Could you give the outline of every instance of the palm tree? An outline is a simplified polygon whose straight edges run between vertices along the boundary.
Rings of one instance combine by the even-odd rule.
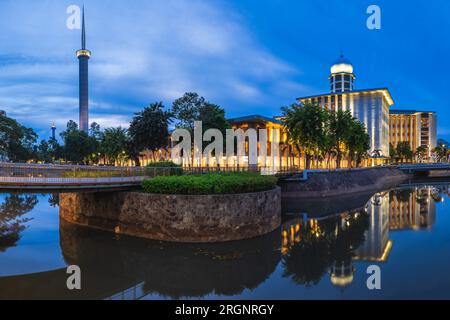
[[[422,162],[422,159],[425,158],[428,150],[429,149],[425,146],[419,146],[416,150],[415,154],[419,161],[420,162]]]
[[[314,104],[306,103],[308,104],[292,104],[291,106],[282,108],[284,116],[284,123],[290,139],[290,142],[301,146],[305,155],[305,165],[306,169],[311,169],[311,160],[314,159],[317,167],[321,152],[324,148],[326,136],[324,122],[325,124],[326,111]]]
[[[127,130],[120,127],[116,128],[109,128],[105,130],[101,143],[101,150],[110,165],[115,165],[119,160],[124,161],[126,158],[126,151],[128,141],[128,137]]]
[[[348,149],[349,155],[349,166],[353,168],[353,162],[354,160],[357,168],[362,161],[367,155],[367,151],[370,147],[370,139],[365,127],[363,124],[355,119],[354,118],[350,125],[349,129],[349,133],[346,137],[345,143]]]
[[[354,120],[354,119],[349,111],[338,110],[337,112],[333,112],[327,111],[327,118],[328,122],[327,124],[328,130],[327,130],[331,148],[333,152],[336,156],[336,167],[339,169],[341,166],[341,161],[344,153],[345,147],[345,143],[348,137],[351,133],[351,126]]]

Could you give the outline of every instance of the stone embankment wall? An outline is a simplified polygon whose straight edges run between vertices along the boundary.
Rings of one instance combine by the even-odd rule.
[[[362,193],[375,192],[389,189],[403,182],[408,180],[410,176],[395,168],[386,167],[380,168],[357,169],[351,170],[343,170],[327,172],[312,172],[308,174],[308,179],[304,181],[301,180],[301,177],[288,179],[278,182],[282,189],[282,198],[305,198],[309,199],[314,198],[320,198]]]
[[[158,240],[180,242],[221,242],[248,239],[270,233],[281,225],[281,194],[280,187],[270,191],[244,194],[222,195],[203,195],[199,196],[183,195],[163,195],[134,192],[88,193],[68,193],[60,195],[60,216],[66,221],[110,231],[120,234],[124,234]]]

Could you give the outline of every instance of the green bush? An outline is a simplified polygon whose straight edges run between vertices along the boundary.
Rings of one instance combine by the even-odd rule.
[[[175,162],[169,161],[159,161],[161,162],[156,162],[148,164],[147,167],[150,168],[181,168],[181,166],[174,163]]]
[[[255,173],[221,174],[212,174],[185,176],[161,176],[144,180],[142,186],[144,191],[148,193],[165,194],[200,195],[217,194],[232,194],[247,193],[271,190],[276,187],[277,177],[265,176]]]
[[[178,165],[171,161],[160,161],[162,162],[157,162],[151,163],[147,166],[146,171],[146,175],[149,176],[158,176],[158,174],[163,173],[166,175],[181,175],[183,171],[182,166]]]

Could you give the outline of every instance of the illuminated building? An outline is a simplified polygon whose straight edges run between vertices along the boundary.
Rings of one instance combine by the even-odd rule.
[[[428,157],[437,144],[437,117],[435,112],[427,112],[411,110],[390,110],[390,141],[395,148],[400,142],[409,142],[412,151],[416,151],[418,147],[422,146],[428,149]]]
[[[339,287],[346,287],[352,284],[354,279],[354,275],[356,271],[352,263],[351,259],[344,261],[336,261],[330,270],[330,280],[333,285]]]
[[[356,78],[354,74],[353,66],[349,60],[342,56],[331,66],[330,85],[330,93],[298,98],[298,101],[302,103],[312,103],[328,110],[336,111],[340,110],[345,111],[350,111],[353,116],[365,125],[370,138],[371,148],[368,153],[376,157],[389,157],[389,109],[394,103],[391,94],[387,88],[370,89],[360,90],[354,90],[354,81]]]
[[[86,41],[85,22],[84,9],[83,7],[82,20],[82,48],[76,52],[77,57],[79,60],[79,129],[82,131],[88,132],[89,128],[89,84],[88,80],[89,60],[91,56],[91,52],[86,49]]]
[[[391,231],[392,230],[399,230],[414,229],[412,230],[429,229],[434,225],[436,213],[436,205],[433,199],[433,188],[418,188],[411,192],[407,191],[403,192],[400,191],[392,192],[390,196],[389,221]]]
[[[386,262],[393,244],[389,237],[389,194],[387,193],[375,195],[370,201],[367,206],[367,213],[369,216],[370,222],[369,227],[364,236],[366,241],[356,250],[354,260],[381,262]]]
[[[241,129],[245,131],[249,129],[254,129],[258,131],[260,129],[267,129],[268,133],[267,155],[266,163],[259,158],[258,161],[258,166],[263,167],[270,167],[274,165],[273,161],[276,162],[282,167],[300,166],[300,158],[298,150],[288,143],[288,136],[284,129],[283,123],[279,119],[266,117],[259,115],[253,115],[228,120],[234,130]],[[273,160],[271,156],[271,145],[273,142],[273,138],[271,134],[271,129],[280,130],[280,155],[278,160]],[[245,153],[248,154],[248,141],[246,141]],[[248,157],[243,160],[248,162]]]
[[[390,92],[387,88],[382,88],[355,90],[355,77],[353,64],[342,55],[331,67],[329,78],[330,93],[301,97],[297,99],[300,104],[310,103],[331,111],[348,111],[365,126],[369,137],[370,148],[368,152],[369,158],[362,161],[361,166],[367,166],[386,163],[390,155],[390,142],[395,146],[400,142],[405,141],[410,142],[413,152],[420,146],[427,146],[429,153],[436,145],[436,138],[437,118],[434,112],[407,111],[389,110],[395,104]],[[268,140],[266,163],[258,157],[258,167],[279,167],[286,168],[293,167],[304,169],[306,161],[298,147],[289,143],[289,138],[283,125],[283,117],[270,117],[259,115],[253,115],[229,119],[232,128],[245,130],[252,129],[279,129],[281,134],[280,141],[280,156],[278,160],[270,156],[272,140],[269,135]],[[247,142],[244,159],[236,158],[235,162],[247,166],[249,149]],[[336,164],[332,161],[327,164],[323,161],[316,165],[323,168],[334,169]],[[230,162],[225,158],[219,163],[214,162],[214,166],[230,166]],[[348,166],[348,160],[344,159],[340,162],[343,168]],[[201,160],[201,166],[206,166],[206,160]],[[143,163],[151,161],[143,158]]]

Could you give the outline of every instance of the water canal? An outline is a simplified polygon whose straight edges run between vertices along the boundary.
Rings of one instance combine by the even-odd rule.
[[[359,299],[450,298],[450,183],[429,183],[402,187],[397,189],[361,197],[352,203],[338,199],[331,199],[286,205],[283,227],[264,237],[238,242],[202,245],[166,243],[116,235],[73,225],[60,220],[58,210],[58,194],[0,194],[0,299],[35,299],[40,298],[67,299],[163,299]],[[82,271],[82,291],[68,291],[66,287],[67,265],[79,265]],[[368,291],[366,284],[367,277],[366,270],[371,265],[380,266],[382,274],[382,290]]]

